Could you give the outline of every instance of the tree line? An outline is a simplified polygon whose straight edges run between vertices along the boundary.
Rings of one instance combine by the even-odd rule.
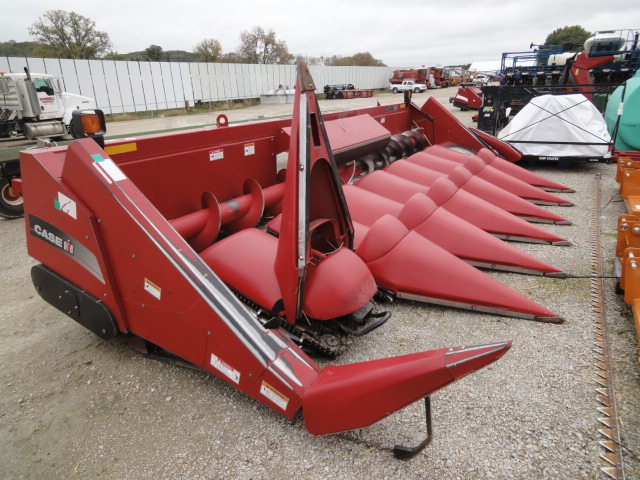
[[[266,30],[258,26],[240,33],[240,46],[234,51],[224,52],[219,41],[214,38],[206,38],[193,47],[191,52],[179,50],[166,51],[160,46],[152,44],[146,50],[124,54],[114,51],[108,33],[97,30],[95,21],[76,13],[62,10],[49,10],[36,20],[28,29],[29,34],[35,39],[31,42],[17,42],[13,40],[0,43],[0,56],[18,56],[48,58],[165,61],[208,62],[266,64],[294,64],[299,58],[312,65],[347,66],[386,66],[383,62],[375,58],[368,52],[357,53],[351,56],[335,56],[307,57],[289,53],[286,41],[277,38],[276,33],[271,29]]]

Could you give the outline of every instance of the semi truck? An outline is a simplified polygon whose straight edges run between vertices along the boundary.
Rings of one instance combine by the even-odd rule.
[[[37,145],[39,140],[54,140],[67,136],[72,127],[72,115],[75,110],[96,109],[95,99],[66,92],[62,89],[60,79],[49,74],[31,73],[27,67],[23,73],[10,73],[0,72],[0,216],[7,218],[21,217],[23,212],[22,198],[13,191],[11,180],[20,177],[20,170],[17,154],[19,150]]]
[[[39,137],[58,138],[66,135],[69,131],[73,111],[81,109],[92,109],[97,108],[94,99],[62,91],[60,80],[49,74],[31,73],[26,67],[24,73],[0,73],[0,138],[24,137],[29,140],[34,140]]]

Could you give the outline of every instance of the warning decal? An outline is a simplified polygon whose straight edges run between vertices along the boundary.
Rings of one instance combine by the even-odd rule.
[[[210,364],[215,368],[226,376],[234,382],[234,383],[239,384],[240,380],[240,372],[235,369],[231,366],[215,355],[211,354]]]
[[[223,149],[214,149],[216,150],[211,150],[209,153],[209,160],[211,161],[220,160],[224,158],[224,153]]]
[[[144,290],[151,294],[153,296],[158,300],[162,299],[161,298],[161,288],[159,287],[149,280],[145,278],[144,283]]]
[[[270,400],[283,410],[287,409],[289,399],[284,395],[278,391],[273,387],[264,381],[262,381],[260,393]]]

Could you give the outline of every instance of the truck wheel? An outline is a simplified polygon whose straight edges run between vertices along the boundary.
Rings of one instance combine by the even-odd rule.
[[[420,93],[420,89],[417,87],[415,88],[414,89],[414,93]]]
[[[398,91],[397,87],[394,87],[392,90],[393,93],[398,93]]]
[[[6,218],[10,219],[22,217],[24,215],[23,198],[19,196],[14,195],[11,191],[10,179],[6,178],[0,179],[0,216]]]

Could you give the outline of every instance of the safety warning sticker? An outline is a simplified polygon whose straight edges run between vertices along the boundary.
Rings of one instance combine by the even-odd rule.
[[[273,387],[264,381],[262,381],[260,393],[270,400],[283,410],[287,409],[289,399],[284,395],[278,391]]]
[[[234,383],[239,384],[240,380],[240,372],[231,366],[215,355],[211,354],[210,364],[234,382]]]
[[[214,149],[209,152],[209,160],[211,161],[220,160],[224,158],[224,150],[222,149]]]
[[[151,294],[153,296],[158,300],[162,299],[161,298],[161,288],[146,278],[144,280],[144,290]]]

